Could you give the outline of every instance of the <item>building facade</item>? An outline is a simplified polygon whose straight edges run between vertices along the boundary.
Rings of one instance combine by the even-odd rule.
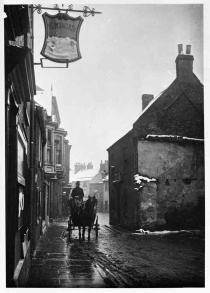
[[[6,164],[5,173],[6,193],[5,197],[6,207],[6,287],[16,287],[19,280],[25,281],[30,265],[33,242],[31,235],[35,232],[32,223],[32,219],[34,211],[34,207],[32,203],[34,187],[33,183],[34,171],[34,149],[32,146],[34,138],[33,134],[35,129],[34,124],[34,114],[33,98],[36,93],[34,69],[31,38],[32,32],[32,27],[31,22],[32,16],[31,11],[27,5],[4,5],[4,11],[6,14],[4,31],[5,59],[5,152]]]
[[[109,208],[109,204],[108,187],[108,160],[103,161],[105,162],[101,161],[100,166],[99,172],[90,180],[90,194],[94,194],[97,196],[98,202],[98,209],[97,207],[98,212],[108,212]]]
[[[27,280],[29,270],[31,265],[31,261],[40,237],[45,231],[49,223],[50,216],[62,216],[62,202],[63,186],[68,185],[66,173],[69,173],[69,156],[70,148],[66,139],[67,132],[63,129],[59,127],[59,114],[56,107],[56,98],[52,98],[53,110],[49,117],[44,107],[34,101],[36,94],[36,87],[34,70],[33,49],[33,9],[26,5],[4,5],[4,11],[6,15],[4,22],[5,73],[5,186],[6,247],[6,287],[24,287]],[[56,177],[56,181],[52,178]]]
[[[139,228],[155,230],[156,229],[166,229],[204,227],[205,200],[204,173],[204,125],[203,102],[203,86],[193,71],[193,57],[188,51],[184,55],[180,50],[176,60],[176,67],[177,77],[167,89],[154,99],[152,95],[142,95],[142,105],[143,111],[131,130],[108,149],[109,155],[110,190],[110,224],[117,224],[134,229]]]
[[[42,100],[49,100],[47,109],[43,109],[45,110],[46,127],[45,126],[46,138],[46,144],[44,150],[44,161],[45,183],[45,198],[47,203],[45,212],[46,218],[45,226],[49,224],[49,221],[57,217],[62,217],[63,211],[63,198],[64,186],[68,187],[69,174],[70,154],[70,147],[68,140],[66,139],[67,133],[64,129],[60,127],[61,121],[56,97],[52,92],[52,96],[45,96],[43,99],[43,94],[41,97],[36,96],[35,101],[36,99],[38,105],[42,104]],[[45,229],[44,225],[42,229]],[[65,197],[64,200],[65,203]]]

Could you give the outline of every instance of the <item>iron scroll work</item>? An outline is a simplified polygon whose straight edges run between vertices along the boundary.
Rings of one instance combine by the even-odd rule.
[[[68,5],[68,9],[60,8],[58,4],[53,4],[54,8],[48,7],[42,7],[42,5],[40,4],[35,4],[35,6],[31,5],[29,6],[33,9],[33,14],[36,10],[38,14],[41,14],[42,12],[42,10],[58,10],[59,14],[61,11],[65,11],[66,13],[71,12],[82,12],[84,17],[87,17],[91,15],[94,16],[96,14],[101,14],[101,12],[95,11],[94,7],[92,10],[87,6],[84,6],[83,10],[77,10],[73,9],[73,5]],[[62,3],[62,7],[64,6]]]
[[[81,59],[81,55],[79,45],[79,34],[81,26],[83,19],[81,16],[74,18],[65,13],[59,13],[55,15],[51,15],[45,12],[42,16],[43,16],[45,27],[45,40],[41,51],[41,55],[50,60],[54,62],[63,63],[68,63],[76,61]]]
[[[77,10],[73,9],[73,5],[68,5],[68,9],[64,9],[63,3],[61,8],[56,4],[51,7],[43,7],[41,4],[29,5],[32,11],[32,15],[36,10],[38,14],[42,14],[42,9],[43,10],[57,10],[59,14],[53,15],[44,12],[43,17],[45,28],[45,38],[43,46],[40,54],[46,58],[40,58],[41,63],[33,63],[37,65],[41,64],[43,68],[43,60],[49,60],[57,63],[64,64],[65,62],[67,69],[69,63],[82,59],[79,46],[79,36],[80,30],[83,20],[81,16],[74,18],[68,15],[68,12],[82,12],[84,17],[93,16],[96,14],[101,14],[101,12],[95,11],[95,8],[91,9],[87,6],[84,6],[83,10]],[[62,66],[55,68],[64,68]]]

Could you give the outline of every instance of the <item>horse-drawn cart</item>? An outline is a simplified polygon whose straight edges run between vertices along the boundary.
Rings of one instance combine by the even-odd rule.
[[[98,237],[98,232],[100,228],[99,227],[97,211],[97,200],[95,197],[91,197],[86,201],[84,201],[77,198],[71,199],[69,204],[70,212],[68,223],[68,227],[69,237],[70,238],[72,234],[72,231],[77,230],[79,231],[79,240],[85,240],[85,228],[88,227],[88,241],[90,241],[90,233],[93,228],[95,230],[96,240]],[[82,230],[82,239],[81,236],[81,228]]]

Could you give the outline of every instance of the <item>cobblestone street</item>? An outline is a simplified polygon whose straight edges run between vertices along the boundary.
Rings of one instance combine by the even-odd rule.
[[[78,231],[75,229],[69,241],[67,237],[67,223],[66,219],[59,219],[51,224],[47,231],[42,237],[37,248],[35,257],[34,257],[27,287],[44,287],[77,288],[112,288],[116,287],[120,288],[157,287],[204,287],[204,234],[197,231],[185,233],[162,235],[140,235],[108,225],[108,214],[99,214],[99,223],[101,228],[99,232],[99,237],[96,241],[95,231],[91,231],[91,240],[89,244],[87,241],[80,243],[78,239]]]

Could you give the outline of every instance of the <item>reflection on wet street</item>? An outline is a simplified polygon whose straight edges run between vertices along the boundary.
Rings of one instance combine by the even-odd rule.
[[[85,242],[81,243],[78,239],[78,230],[74,229],[70,239],[66,238],[67,219],[60,219],[51,224],[46,233],[41,238],[37,248],[35,257],[33,258],[32,265],[29,275],[29,279],[26,287],[43,287],[47,288],[51,287],[74,288],[86,288],[91,287],[95,288],[114,287],[114,284],[107,277],[102,269],[101,269],[90,255],[89,252],[90,245],[94,249],[96,249],[97,243],[93,230],[91,234],[91,243]],[[108,215],[100,219],[106,222],[108,218]]]
[[[73,230],[70,238],[68,238],[67,225],[67,218],[54,220],[40,240],[33,259],[28,281],[26,287],[61,288],[129,288],[186,287],[200,287],[204,282],[204,272],[203,268],[204,260],[204,238],[202,234],[190,233],[186,233],[166,235],[140,235],[109,224],[109,214],[98,214],[100,228],[98,238],[96,240],[96,231],[92,229],[90,242],[87,241],[87,234],[84,242],[79,242],[79,237],[77,227]]]

